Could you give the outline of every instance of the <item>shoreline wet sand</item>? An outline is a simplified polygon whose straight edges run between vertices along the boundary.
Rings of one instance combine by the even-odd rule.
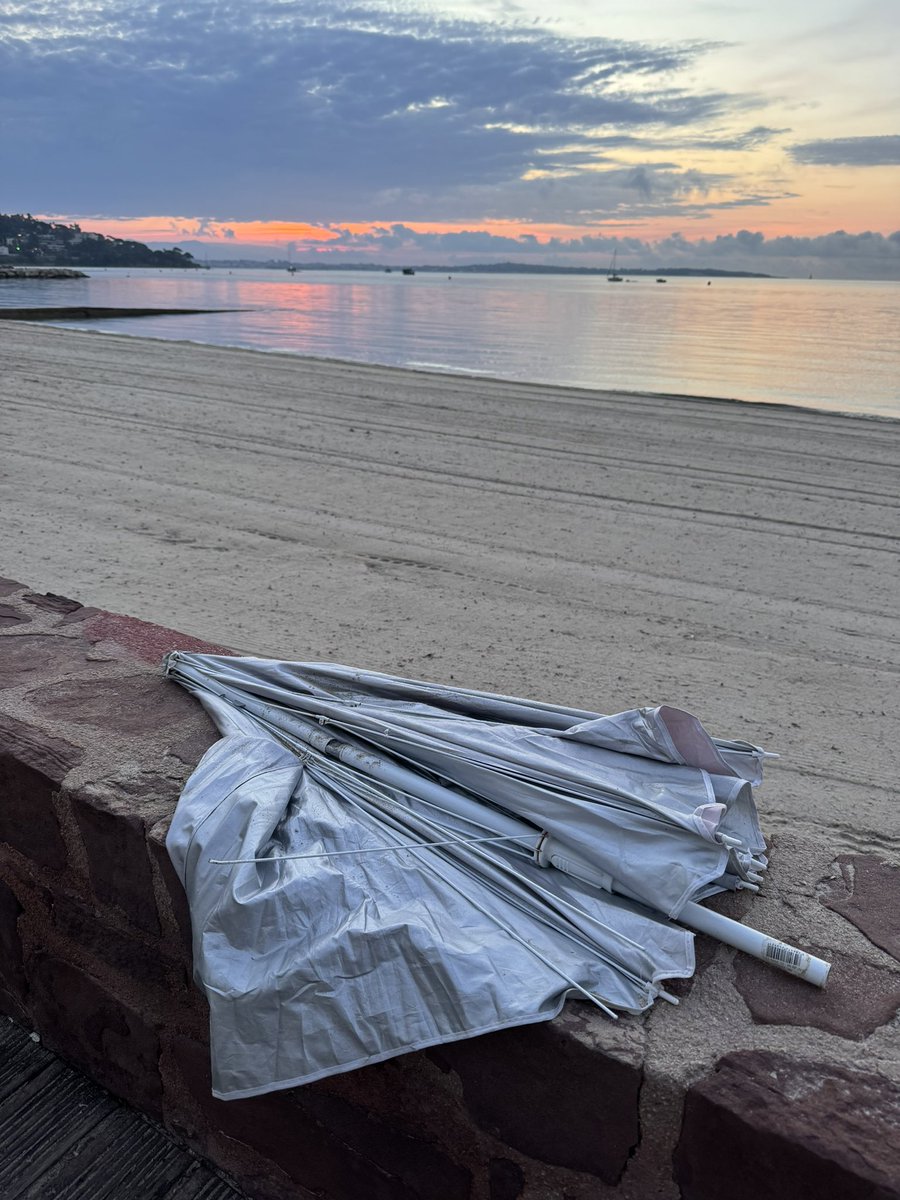
[[[184,315],[204,315],[225,312],[242,311],[233,309],[125,307],[72,306],[8,307],[0,306],[0,321],[53,322],[76,322],[97,320]]]
[[[900,422],[762,405],[549,387],[17,324],[4,327],[0,351],[5,435],[0,450],[5,535],[0,574],[255,653],[337,661],[606,711],[665,702],[693,710],[717,735],[746,737],[782,754],[759,798],[767,831],[802,829],[839,852],[877,852],[900,861],[900,819],[891,801],[897,705],[897,588]]]

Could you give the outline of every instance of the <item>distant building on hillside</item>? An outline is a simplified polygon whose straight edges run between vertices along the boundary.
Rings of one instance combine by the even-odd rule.
[[[105,236],[94,231],[85,232],[78,226],[40,220],[28,214],[0,214],[0,246],[4,247],[4,255],[28,265],[138,267],[179,268],[197,269],[198,265],[189,254],[179,248],[157,251],[139,242]]]

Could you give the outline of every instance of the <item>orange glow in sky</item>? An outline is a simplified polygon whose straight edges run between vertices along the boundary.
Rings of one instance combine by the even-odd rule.
[[[483,233],[510,239],[533,238],[542,246],[552,239],[572,243],[581,238],[638,239],[643,242],[657,242],[678,234],[691,243],[744,229],[762,232],[767,239],[788,235],[814,237],[837,229],[890,231],[896,227],[898,212],[895,170],[874,168],[865,173],[865,198],[858,196],[851,222],[848,202],[852,188],[849,171],[806,167],[802,194],[788,193],[766,204],[742,206],[723,194],[724,205],[708,204],[714,197],[704,196],[693,212],[689,209],[674,215],[630,213],[585,224],[506,220],[417,221],[413,220],[313,223],[291,219],[220,221],[194,217],[146,216],[127,218],[95,218],[73,214],[43,214],[51,219],[79,223],[83,229],[152,244],[181,245],[203,255],[197,244],[215,247],[218,257],[228,257],[227,248],[234,247],[233,257],[311,257],[323,251],[337,251],[359,259],[384,257],[388,248],[374,244],[356,243],[348,235],[364,235],[398,225],[417,234]],[[483,252],[469,252],[481,261],[515,254],[514,247],[484,248]],[[424,261],[428,251],[410,241],[409,247],[417,261]],[[249,256],[242,248],[252,247]]]
[[[621,264],[631,266],[677,265],[692,254],[715,263],[749,269],[792,270],[782,257],[767,264],[759,261],[775,239],[818,239],[844,232],[882,231],[880,248],[888,278],[898,257],[886,237],[897,227],[896,167],[872,167],[864,171],[814,165],[795,165],[789,184],[779,174],[782,160],[761,155],[759,171],[740,191],[725,174],[721,185],[694,188],[688,176],[661,211],[635,191],[633,200],[611,205],[611,215],[582,223],[506,219],[434,220],[310,221],[286,219],[221,220],[179,216],[93,217],[76,214],[41,214],[47,219],[79,224],[83,230],[161,247],[180,246],[202,264],[225,260],[313,262],[318,258],[363,263],[405,265],[486,263],[506,261],[606,268],[615,247]],[[845,269],[834,265],[833,246],[825,248],[828,263],[815,269],[843,270],[848,277],[865,268],[859,254],[875,245],[870,240],[865,247],[848,246]],[[799,256],[794,270],[803,273],[812,269],[805,256],[820,253],[815,247],[790,244],[772,252]],[[713,251],[742,258],[708,260]]]
[[[98,232],[106,236],[152,243],[180,244],[197,242],[220,247],[234,246],[236,258],[242,246],[268,247],[276,256],[289,252],[310,254],[329,247],[344,233],[363,235],[378,230],[389,229],[395,222],[343,222],[330,226],[290,220],[266,221],[210,221],[201,219],[158,216],[127,218],[96,218],[44,214],[45,219],[78,223],[84,230]],[[622,231],[615,225],[594,228],[563,224],[528,224],[521,222],[492,220],[462,222],[397,222],[413,232],[439,234],[477,231],[514,239],[529,235],[544,244],[552,238],[570,239],[589,234],[616,235]],[[342,247],[355,256],[378,252],[377,248]],[[626,232],[633,232],[630,222]]]

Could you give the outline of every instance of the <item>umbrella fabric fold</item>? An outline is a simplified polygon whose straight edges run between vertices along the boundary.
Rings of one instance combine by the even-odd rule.
[[[237,1098],[304,1083],[424,1046],[553,1017],[569,995],[590,999],[606,1011],[642,1012],[664,993],[661,981],[693,973],[693,935],[668,921],[690,902],[726,887],[742,886],[766,862],[752,795],[765,753],[748,743],[711,739],[693,717],[665,707],[604,715],[319,663],[305,664],[174,652],[167,660],[166,673],[201,700],[224,736],[200,762],[182,794],[166,843],[191,905],[196,981],[209,998],[214,1091],[220,1098]]]
[[[553,878],[527,861],[493,851],[478,866],[467,863],[471,847],[409,849],[428,829],[414,820],[392,826],[347,796],[344,781],[324,774],[272,739],[232,735],[212,746],[185,789],[167,844],[190,901],[196,979],[209,1000],[214,1095],[231,1100],[309,1082],[418,1048],[553,1017],[577,985],[617,1009],[640,1013],[655,1000],[658,977],[690,976],[694,965],[691,935],[615,898]],[[215,866],[221,857],[275,860]],[[276,860],[300,845],[312,858]],[[332,852],[368,848],[372,853],[341,856]],[[536,911],[548,904],[550,919]],[[540,875],[544,895],[533,883]]]

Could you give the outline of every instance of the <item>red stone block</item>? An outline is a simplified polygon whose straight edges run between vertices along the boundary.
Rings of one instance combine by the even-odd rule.
[[[165,946],[158,938],[143,937],[110,922],[103,911],[70,895],[53,891],[46,894],[49,904],[52,929],[65,941],[71,944],[79,961],[92,960],[102,969],[110,968],[140,985],[142,989],[153,988],[165,993],[169,986],[169,973],[179,967],[166,952]]]
[[[40,952],[26,962],[31,984],[31,1009],[35,1026],[49,1048],[76,1064],[116,1095],[157,1118],[161,1116],[161,1082],[159,1074],[159,1040],[153,1023],[130,1007],[93,976],[69,963]]]
[[[827,906],[850,921],[874,944],[900,961],[900,926],[897,919],[897,907],[900,896],[900,868],[872,855],[842,855],[838,860],[841,873],[841,883],[832,889],[832,895],[824,901]]]
[[[833,1197],[842,1200],[898,1200],[900,1196],[900,1087],[885,1077],[828,1064],[789,1058],[765,1050],[731,1053],[720,1061],[715,1072],[693,1086],[687,1094],[681,1138],[675,1154],[675,1172],[684,1200],[798,1200],[808,1197]]]
[[[469,1169],[454,1162],[429,1140],[415,1133],[394,1117],[389,1123],[380,1119],[368,1105],[351,1102],[331,1085],[313,1084],[285,1093],[284,1102],[300,1111],[300,1119],[312,1129],[317,1128],[327,1131],[329,1142],[327,1153],[332,1155],[334,1143],[352,1146],[361,1163],[372,1164],[406,1189],[398,1191],[399,1195],[408,1195],[430,1200],[436,1188],[443,1200],[466,1200],[471,1194],[473,1179]],[[414,1113],[421,1101],[411,1095],[408,1107]],[[367,1071],[381,1071],[385,1066],[378,1064]]]
[[[212,723],[201,707],[186,691],[165,679],[161,672],[142,671],[138,674],[108,679],[82,678],[66,679],[35,689],[27,698],[51,718],[102,731],[106,736],[126,738],[182,739],[199,728],[213,730]]]
[[[30,592],[21,597],[23,601],[47,611],[63,614],[70,614],[83,607],[81,603],[66,597],[52,593],[41,594]]]
[[[49,677],[55,679],[71,675],[84,670],[90,664],[87,656],[90,644],[79,638],[63,638],[48,633],[36,634],[27,633],[0,637],[0,690],[17,686],[21,684],[38,683],[43,678]]]
[[[83,627],[91,642],[112,641],[129,652],[130,656],[149,663],[159,664],[167,653],[176,649],[206,653],[223,654],[233,653],[227,649],[177,631],[118,614],[101,611],[84,622]]]
[[[471,1175],[431,1144],[385,1125],[368,1112],[312,1087],[244,1100],[222,1102],[211,1097],[208,1047],[180,1036],[173,1041],[164,1061],[172,1075],[166,1079],[166,1125],[204,1150],[216,1147],[215,1159],[258,1197],[279,1198],[295,1192],[286,1190],[278,1176],[286,1176],[308,1194],[344,1200],[469,1200],[472,1184]],[[259,1176],[260,1161],[271,1164],[269,1178]]]
[[[30,623],[31,618],[17,607],[9,604],[0,604],[0,629],[15,626],[21,624]]]
[[[813,1027],[856,1041],[862,1040],[894,1017],[900,1007],[900,971],[885,970],[826,948],[800,946],[833,962],[826,989],[819,989],[798,978],[779,971],[747,955],[738,955],[735,962],[735,984],[745,1001],[755,1023]]]
[[[91,885],[95,896],[104,903],[117,906],[136,927],[157,935],[161,932],[146,841],[148,828],[160,818],[159,805],[135,803],[134,798],[115,796],[97,788],[86,787],[69,793],[73,813],[85,848]]]
[[[148,833],[147,843],[151,858],[156,865],[169,902],[169,908],[173,919],[177,927],[182,947],[186,953],[188,959],[192,959],[192,930],[189,906],[183,886],[172,863],[165,845],[166,836],[170,823],[167,818],[155,825]]]
[[[638,1109],[642,1070],[589,1047],[571,1035],[561,1020],[504,1031],[437,1047],[427,1052],[434,1061],[456,1072],[462,1083],[465,1103],[476,1125],[522,1153],[541,1162],[592,1174],[613,1185],[620,1179],[640,1136]]]
[[[27,986],[22,957],[22,947],[18,929],[18,919],[23,911],[16,896],[4,882],[0,879],[0,1013],[19,1018],[24,1011],[24,1004]]]
[[[0,715],[0,841],[4,841],[38,864],[54,870],[64,870],[67,860],[66,851],[52,799],[71,768],[81,761],[83,753],[79,748],[42,730],[10,717]]]
[[[63,615],[57,623],[60,627],[83,622],[98,614],[103,611],[95,607],[81,606],[80,607]]]
[[[496,1158],[490,1160],[489,1169],[489,1190],[490,1200],[517,1200],[523,1193],[526,1182],[525,1173],[518,1164],[507,1158]]]
[[[196,721],[189,728],[193,730],[178,740],[172,739],[166,744],[166,753],[176,758],[183,764],[193,771],[209,748],[218,740],[220,735],[204,712],[197,716],[204,721],[201,727]]]

